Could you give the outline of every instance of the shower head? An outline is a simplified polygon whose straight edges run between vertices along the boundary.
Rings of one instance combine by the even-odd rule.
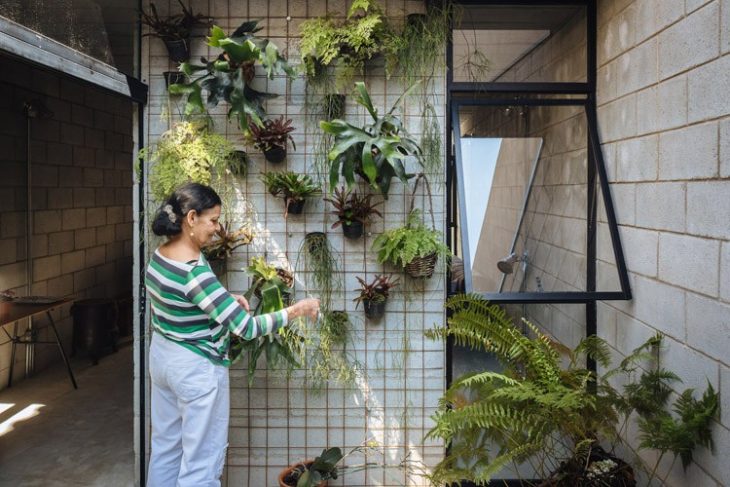
[[[514,252],[509,255],[503,258],[497,262],[497,266],[502,273],[507,274],[512,274],[514,270],[514,264],[518,262],[522,262],[526,264],[528,260],[526,251],[522,256],[519,256]]]

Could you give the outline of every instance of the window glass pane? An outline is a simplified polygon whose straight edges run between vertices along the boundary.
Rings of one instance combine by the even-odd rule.
[[[586,9],[579,6],[551,6],[469,5],[463,6],[453,33],[453,69],[455,82],[586,82],[586,54],[587,36]]]

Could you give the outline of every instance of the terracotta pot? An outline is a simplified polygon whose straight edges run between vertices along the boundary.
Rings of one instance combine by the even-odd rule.
[[[308,466],[312,464],[314,460],[308,460],[303,462],[299,462],[291,465],[280,472],[278,479],[279,487],[296,487],[296,484],[287,484],[284,479],[290,474],[293,469],[299,466]],[[319,487],[327,487],[328,483],[327,481],[323,481],[316,486]]]

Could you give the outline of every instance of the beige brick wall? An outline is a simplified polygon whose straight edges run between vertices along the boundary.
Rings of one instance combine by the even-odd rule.
[[[730,467],[725,459],[730,448],[730,317],[730,184],[728,168],[730,164],[730,0],[608,0],[598,2],[598,82],[599,128],[634,297],[633,301],[599,303],[598,331],[623,356],[658,330],[668,335],[662,361],[684,380],[683,387],[705,388],[708,380],[722,394],[722,410],[714,429],[716,454],[700,448],[688,472],[664,462],[660,467],[669,485],[730,486]],[[583,306],[528,306],[528,313],[558,337],[573,323],[583,323]],[[599,277],[616,271],[605,263],[599,262]],[[565,64],[579,62],[577,50],[560,61]],[[652,465],[656,457],[649,453],[641,454]],[[534,55],[530,60],[534,69],[542,63]],[[555,66],[555,60],[545,58],[542,64]],[[637,443],[634,429],[628,442]],[[572,72],[566,67],[558,72]]]
[[[53,113],[52,119],[32,119],[30,147],[32,166],[33,235],[32,242],[33,273],[32,295],[73,295],[77,298],[96,297],[114,297],[122,293],[131,294],[132,104],[78,83],[4,57],[0,57],[0,86],[5,94],[0,104],[0,159],[4,173],[0,184],[3,206],[0,216],[0,289],[13,288],[21,295],[26,293],[26,121],[22,106],[25,100],[42,99]],[[71,350],[72,323],[66,306],[54,315],[67,351]],[[60,360],[57,348],[50,346],[36,346],[36,371]],[[10,360],[10,343],[0,338],[0,390],[7,385]],[[25,348],[19,346],[13,380],[20,379],[24,375]],[[38,339],[51,340],[45,318],[36,318],[33,326],[44,328]],[[27,322],[20,322],[20,330],[24,330]],[[13,324],[5,327],[10,333]]]

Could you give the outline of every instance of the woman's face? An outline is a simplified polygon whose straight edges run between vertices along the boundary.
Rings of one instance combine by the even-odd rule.
[[[199,246],[202,246],[210,241],[220,228],[220,224],[219,221],[221,213],[221,205],[217,205],[212,208],[205,210],[198,214],[193,212],[192,219],[192,231],[195,235],[194,238],[197,242]]]

